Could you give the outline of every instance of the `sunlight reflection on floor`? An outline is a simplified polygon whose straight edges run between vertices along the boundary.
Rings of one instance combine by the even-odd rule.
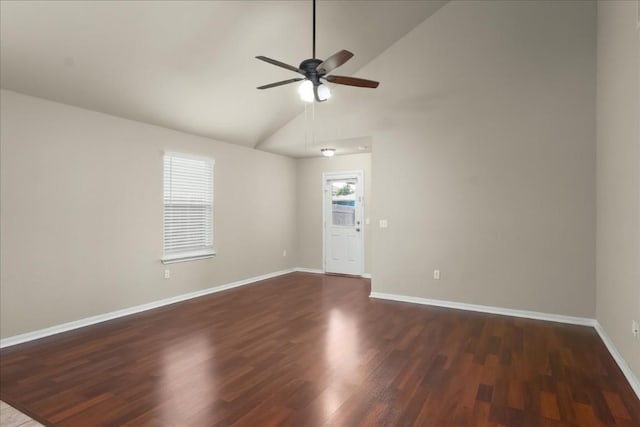
[[[324,394],[324,409],[326,414],[334,413],[350,393],[350,385],[355,383],[358,375],[359,357],[359,339],[357,326],[353,318],[343,313],[340,309],[334,308],[330,313],[328,328],[326,337],[325,356],[332,380]]]
[[[162,415],[165,420],[181,421],[189,414],[193,413],[204,407],[214,399],[216,392],[216,372],[212,349],[214,348],[207,336],[198,335],[187,337],[182,341],[166,348],[163,358],[162,373],[160,387],[163,401],[167,402],[162,409]],[[193,390],[199,390],[195,395],[203,396],[201,400],[193,400]],[[194,366],[200,366],[202,368],[193,370]]]

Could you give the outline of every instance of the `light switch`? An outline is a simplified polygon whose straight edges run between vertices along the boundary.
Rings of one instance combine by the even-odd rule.
[[[365,224],[368,225],[370,224],[370,218],[366,218],[365,220]]]
[[[381,219],[383,220],[379,220],[379,227],[382,228],[387,228],[388,226],[388,221],[385,219]]]

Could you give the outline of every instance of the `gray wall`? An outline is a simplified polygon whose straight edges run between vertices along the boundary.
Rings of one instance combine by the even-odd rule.
[[[330,158],[310,158],[297,160],[297,257],[297,267],[316,269],[323,269],[322,260],[323,236],[322,213],[322,174],[326,172],[335,172],[360,170],[364,171],[364,212],[365,218],[370,217],[372,205],[371,188],[371,153],[337,156]],[[364,268],[366,273],[371,273],[371,236],[372,226],[364,224],[364,247],[365,257]]]
[[[598,48],[597,135],[597,318],[637,377],[640,377],[640,338],[634,338],[631,332],[631,323],[633,319],[640,321],[640,31],[635,23],[636,2],[614,1],[598,2],[598,29],[597,44]]]
[[[374,175],[372,226],[380,219],[388,219],[389,229],[373,228],[372,270],[374,291],[568,315],[593,317],[595,313],[595,155],[596,6],[594,2],[458,1],[450,2],[365,67],[357,75],[382,81],[377,90],[336,87],[330,110],[325,107],[316,124],[318,141],[373,136],[372,168]],[[301,115],[267,140],[264,147],[277,143],[294,143],[305,123]],[[435,268],[441,269],[441,281],[431,279]]]
[[[0,335],[5,337],[292,267],[295,259],[295,161],[288,158],[55,103],[3,90],[1,94],[1,224]],[[162,251],[162,157],[164,149],[215,158],[215,258],[163,266],[160,262]],[[171,279],[163,280],[163,268],[171,268]],[[283,249],[288,249],[289,257],[282,257]]]

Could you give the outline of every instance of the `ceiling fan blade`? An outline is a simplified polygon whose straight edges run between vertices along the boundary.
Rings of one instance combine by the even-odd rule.
[[[288,84],[303,80],[305,79],[303,78],[292,78],[294,79],[290,79],[282,81],[276,82],[258,87],[256,88],[259,89],[266,89],[279,86]]]
[[[299,73],[304,75],[304,72],[296,67],[287,64],[264,56],[256,56],[257,59],[261,60],[280,67]]]
[[[348,61],[354,54],[346,50],[341,50],[330,57],[316,67],[316,70],[321,74],[325,74],[330,72],[334,69],[342,65]]]
[[[330,75],[323,77],[328,81],[332,83],[353,86],[371,88],[376,88],[379,86],[379,82],[365,79],[351,77]]]

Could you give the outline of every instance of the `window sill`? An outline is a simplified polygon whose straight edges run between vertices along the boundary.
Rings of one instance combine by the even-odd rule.
[[[206,259],[214,257],[217,254],[214,252],[208,252],[204,253],[183,254],[165,257],[160,260],[164,264],[168,264]]]

